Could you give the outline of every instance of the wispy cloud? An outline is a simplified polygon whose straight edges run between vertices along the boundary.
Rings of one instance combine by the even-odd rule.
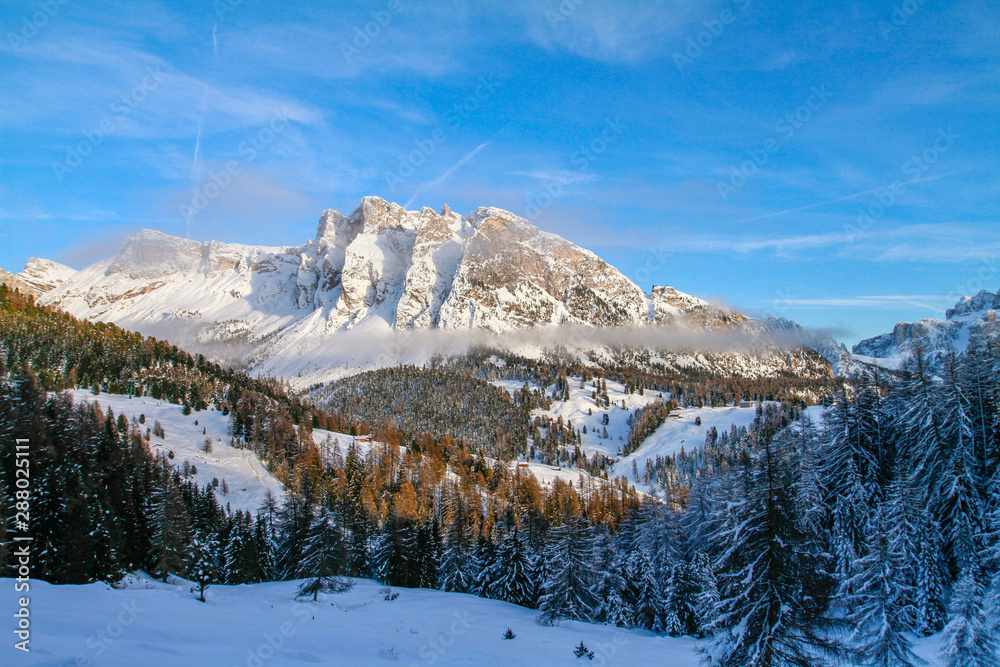
[[[915,307],[935,312],[939,312],[954,304],[954,297],[947,295],[872,295],[864,296],[808,299],[781,299],[782,307],[791,309],[836,308],[858,309],[863,308],[911,310]]]
[[[702,29],[697,20],[710,18],[715,3],[690,4],[674,0],[659,0],[649,3],[624,3],[595,0],[588,2],[572,2],[515,0],[506,5],[506,12],[522,22],[525,34],[534,42],[548,49],[560,49],[589,59],[612,63],[638,63],[661,54],[672,45],[678,49],[683,47],[686,31]]]
[[[546,182],[558,182],[563,185],[567,185],[584,182],[593,182],[598,180],[598,176],[593,173],[567,170],[562,172],[539,171],[516,171],[510,172],[512,175],[526,177],[535,180]]]
[[[743,219],[730,224],[740,224],[772,218],[811,209],[857,198],[863,196],[869,195],[884,191],[893,186],[897,181],[892,182],[872,189],[802,206],[774,212],[767,214]],[[905,187],[913,184],[936,181],[941,178],[965,172],[967,168],[950,172],[912,179],[901,183]]]

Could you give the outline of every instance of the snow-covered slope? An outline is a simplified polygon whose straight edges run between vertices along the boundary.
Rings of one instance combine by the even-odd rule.
[[[171,463],[180,470],[186,460],[198,470],[189,477],[203,487],[213,486],[218,501],[223,505],[229,505],[233,511],[240,509],[256,514],[269,490],[279,501],[284,495],[283,486],[250,450],[232,447],[228,430],[228,418],[212,408],[184,416],[182,406],[150,398],[108,394],[93,395],[87,390],[70,391],[75,402],[96,402],[106,414],[109,409],[115,414],[137,419],[144,415],[144,427],[151,429],[157,421],[164,429],[165,437],[158,437],[151,434],[150,449],[153,454],[172,454]],[[313,437],[322,443],[326,432],[317,432]],[[205,440],[211,441],[211,453],[204,452]],[[219,486],[214,485],[213,480],[218,480]],[[228,491],[223,491],[223,481]]]
[[[997,311],[1000,307],[1000,294],[983,290],[973,297],[962,297],[953,308],[946,311],[944,320],[926,319],[914,323],[902,322],[896,325],[892,332],[862,341],[853,347],[853,356],[857,362],[873,363],[889,368],[897,368],[918,348],[922,348],[929,356],[934,357],[949,349],[964,350],[974,335],[999,335],[1000,329],[997,325]]]
[[[329,209],[321,217],[315,238],[298,247],[269,248],[181,239],[146,230],[126,240],[117,256],[77,272],[35,262],[19,277],[47,289],[41,300],[76,315],[155,335],[224,360],[247,360],[256,372],[286,377],[300,386],[334,378],[360,368],[404,361],[421,362],[435,352],[461,352],[474,342],[498,345],[529,355],[563,344],[579,354],[616,355],[616,332],[653,329],[685,332],[689,343],[685,352],[669,334],[638,336],[635,346],[654,351],[651,359],[677,368],[694,367],[742,375],[768,375],[791,371],[801,375],[828,375],[831,367],[816,354],[789,353],[805,340],[799,328],[754,320],[667,287],[656,287],[649,295],[593,253],[539,229],[510,212],[482,207],[464,218],[447,209],[410,211],[375,197],[366,197],[348,217]],[[701,342],[705,332],[722,333],[711,352],[691,352],[690,341]],[[517,339],[509,333],[535,331],[533,340]]]
[[[661,400],[669,400],[670,395],[647,389],[643,394],[629,393],[621,383],[609,380],[605,382],[611,406],[606,409],[597,408],[592,398],[593,382],[581,384],[581,377],[570,377],[570,400],[554,400],[550,410],[535,409],[531,413],[531,418],[540,417],[543,423],[556,422],[561,418],[564,424],[572,423],[573,429],[581,432],[581,451],[590,457],[596,452],[619,461],[609,470],[609,477],[625,476],[637,490],[650,494],[653,488],[641,482],[647,459],[677,454],[683,449],[691,451],[704,444],[709,429],[714,427],[721,433],[734,427],[749,427],[756,415],[756,403],[751,407],[684,408],[676,411],[633,452],[627,456],[621,457],[621,449],[626,443],[631,427],[628,420],[637,409]],[[575,468],[562,467],[557,470],[553,467],[531,462],[526,468],[543,483],[557,477],[567,481],[577,480],[582,472]],[[512,392],[522,388],[522,383],[506,380],[494,383]],[[639,472],[638,477],[633,474],[633,460]],[[555,387],[546,388],[546,395],[552,395]],[[607,414],[608,424],[603,423]],[[584,426],[588,433],[582,433]]]
[[[539,612],[506,603],[467,595],[426,590],[396,589],[398,598],[387,602],[378,583],[359,579],[351,592],[322,596],[318,602],[294,600],[297,582],[211,587],[206,593],[207,603],[198,602],[183,580],[170,585],[130,576],[131,582],[123,591],[101,584],[62,587],[31,581],[32,613],[35,617],[30,654],[22,654],[7,640],[0,649],[0,665],[82,665],[122,667],[310,665],[370,666],[377,665],[581,666],[573,651],[582,639],[595,655],[590,665],[642,665],[665,664],[693,667],[698,664],[695,639],[653,636],[650,632],[568,621],[556,627],[543,627],[534,620]],[[16,609],[13,579],[1,579],[0,604],[4,610]],[[517,635],[510,641],[502,638],[508,627]]]
[[[359,579],[349,593],[322,596],[318,603],[293,601],[298,582],[212,587],[206,591],[207,603],[197,601],[183,580],[166,584],[131,575],[122,591],[101,583],[79,586],[57,586],[31,580],[31,653],[15,650],[13,638],[0,646],[0,665],[76,665],[94,667],[160,667],[206,665],[257,667],[307,665],[367,666],[380,665],[550,666],[615,665],[695,667],[701,663],[697,650],[707,642],[692,639],[656,636],[650,632],[568,621],[551,628],[536,623],[537,612],[508,603],[461,594],[397,588],[398,598],[387,602],[378,583]],[[915,640],[915,652],[936,667],[940,635]],[[14,579],[0,579],[0,609],[17,609]],[[582,640],[594,654],[593,661],[574,657],[573,649]],[[517,635],[513,640],[502,639],[507,627]]]

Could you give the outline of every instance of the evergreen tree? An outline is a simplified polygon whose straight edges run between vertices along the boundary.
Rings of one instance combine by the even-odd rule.
[[[678,616],[674,614],[668,617],[659,580],[656,576],[656,571],[651,559],[643,552],[636,558],[633,571],[637,576],[635,583],[634,604],[632,615],[635,626],[651,630],[658,633],[669,632],[676,634],[680,634],[682,625]]]
[[[306,578],[299,587],[297,597],[302,598],[312,597],[313,601],[317,601],[319,593],[339,593],[350,589],[352,584],[339,576],[347,568],[349,560],[348,547],[342,531],[332,512],[324,509],[310,527],[305,541],[301,559],[296,574]]]
[[[440,589],[449,592],[468,593],[474,591],[477,573],[468,550],[469,541],[462,524],[453,520],[448,529],[448,533],[439,567],[440,577]]]
[[[377,539],[372,558],[372,570],[379,581],[390,586],[419,587],[420,581],[419,569],[415,565],[415,555],[417,536],[413,521],[395,516],[390,516],[381,535]]]
[[[850,620],[854,630],[851,640],[859,655],[869,664],[881,667],[911,666],[921,661],[912,653],[912,645],[903,632],[913,624],[914,609],[908,604],[909,592],[907,582],[902,579],[903,556],[894,550],[884,518],[883,509],[879,508],[876,512],[872,534],[872,541],[867,554],[860,562],[850,587],[855,593]]]
[[[591,557],[591,547],[587,525],[583,519],[578,519],[571,524],[556,527],[550,530],[550,542],[546,552],[546,563],[548,575],[542,587],[542,595],[539,602],[540,622],[547,625],[556,625],[560,619],[581,620],[590,620],[596,606],[592,590],[594,579]]]
[[[821,655],[838,656],[843,652],[824,634],[830,623],[805,606],[801,594],[801,581],[816,574],[805,569],[801,548],[803,538],[798,528],[787,451],[773,436],[773,429],[762,429],[752,434],[746,494],[743,499],[733,504],[724,529],[716,539],[727,546],[721,557],[720,596],[716,619],[711,629],[716,634],[712,646],[706,653],[706,661],[715,667],[763,667],[815,664]]]
[[[593,617],[595,621],[628,628],[631,624],[631,616],[622,596],[626,587],[622,572],[622,567],[613,541],[607,531],[600,530],[595,538],[594,551],[594,560],[597,577],[597,583],[594,589],[594,594],[598,604]]]
[[[439,577],[438,567],[441,551],[440,537],[437,522],[432,520],[426,522],[417,529],[415,552],[413,556],[417,587],[437,589]]]
[[[953,593],[952,606],[954,616],[945,629],[941,657],[947,667],[991,667],[997,664],[1000,657],[992,623],[988,620],[984,604],[984,596],[985,588],[979,580],[980,574],[972,567],[963,572]]]
[[[477,595],[485,596],[492,587],[499,570],[497,561],[496,544],[489,536],[480,536],[477,542],[475,552],[472,560],[475,566],[476,574],[474,589]]]
[[[941,549],[942,540],[937,524],[924,510],[917,539],[917,564],[914,596],[915,618],[914,628],[921,635],[928,636],[943,629],[947,621],[947,611],[944,601],[944,592],[947,581],[947,574]]]
[[[189,562],[189,553],[191,538],[190,519],[186,508],[180,498],[173,480],[164,472],[165,478],[157,483],[150,501],[152,530],[151,541],[152,572],[166,582],[171,573],[185,575]]]
[[[218,563],[218,541],[213,535],[204,535],[193,540],[191,545],[192,559],[191,578],[195,581],[200,601],[205,602],[205,592],[208,587],[218,581],[219,574]]]
[[[944,539],[957,570],[979,567],[981,555],[979,537],[983,531],[983,512],[982,499],[984,492],[979,474],[980,464],[977,458],[969,403],[963,389],[958,357],[951,352],[945,359],[944,378],[939,395],[941,399],[940,408],[943,414],[937,451],[939,458],[934,464],[939,485],[937,493]]]
[[[715,621],[715,613],[719,600],[719,593],[717,581],[710,559],[706,553],[697,552],[692,567],[694,571],[694,578],[699,588],[695,610],[695,618],[698,636],[703,637],[709,635],[709,629]]]
[[[482,593],[487,597],[508,602],[526,607],[532,607],[534,602],[534,589],[532,565],[530,556],[516,528],[502,539],[496,550],[495,569],[487,590]]]

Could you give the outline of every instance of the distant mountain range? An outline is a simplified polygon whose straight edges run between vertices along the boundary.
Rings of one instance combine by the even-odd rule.
[[[109,322],[224,356],[242,353],[254,371],[286,377],[299,384],[332,379],[365,367],[425,360],[435,353],[457,352],[475,343],[489,343],[531,357],[558,346],[595,359],[611,360],[626,349],[643,351],[643,362],[747,376],[786,374],[829,376],[845,350],[826,334],[814,335],[785,319],[753,319],[668,287],[654,287],[649,295],[597,255],[555,235],[540,230],[516,215],[496,208],[480,208],[463,218],[449,209],[410,211],[376,197],[366,197],[349,216],[327,209],[320,218],[316,237],[299,246],[278,248],[186,240],[147,230],[127,239],[116,256],[78,271],[51,261],[32,259],[22,274],[0,278],[78,317]]]
[[[925,319],[915,322],[902,322],[896,325],[891,333],[886,333],[860,342],[852,348],[854,362],[873,363],[888,368],[897,368],[919,347],[933,359],[949,349],[964,351],[972,337],[979,335],[1000,335],[1000,329],[997,325],[997,311],[1000,307],[1000,294],[983,290],[973,297],[964,296],[953,307],[945,312],[945,320]]]

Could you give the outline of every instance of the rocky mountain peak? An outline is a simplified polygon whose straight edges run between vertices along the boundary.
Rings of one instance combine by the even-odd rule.
[[[1000,291],[995,294],[986,290],[982,290],[973,297],[962,297],[953,308],[946,310],[945,319],[949,320],[976,315],[984,314],[990,310],[996,310],[1000,309]]]
[[[77,272],[75,269],[47,259],[31,258],[22,272],[18,277],[25,283],[41,294],[50,291],[72,279]]]
[[[1000,335],[1000,329],[996,324],[996,313],[1000,306],[1000,293],[995,294],[983,289],[977,295],[961,297],[953,308],[946,310],[945,320],[925,319],[915,322],[901,322],[896,324],[891,333],[885,333],[862,341],[853,347],[852,352],[863,363],[875,363],[888,367],[897,367],[917,349],[921,349],[933,360],[949,349],[963,350],[973,337],[988,335],[993,336]]]
[[[123,243],[116,258],[107,270],[108,274],[127,274],[136,279],[161,277],[172,274],[197,271],[202,262],[202,244],[196,241],[174,237],[154,230],[144,229],[135,235],[128,237]]]
[[[360,207],[349,217],[361,221],[363,225],[363,231],[374,233],[387,229],[408,227],[413,228],[413,215],[398,204],[389,202],[379,197],[367,196],[362,199]]]

